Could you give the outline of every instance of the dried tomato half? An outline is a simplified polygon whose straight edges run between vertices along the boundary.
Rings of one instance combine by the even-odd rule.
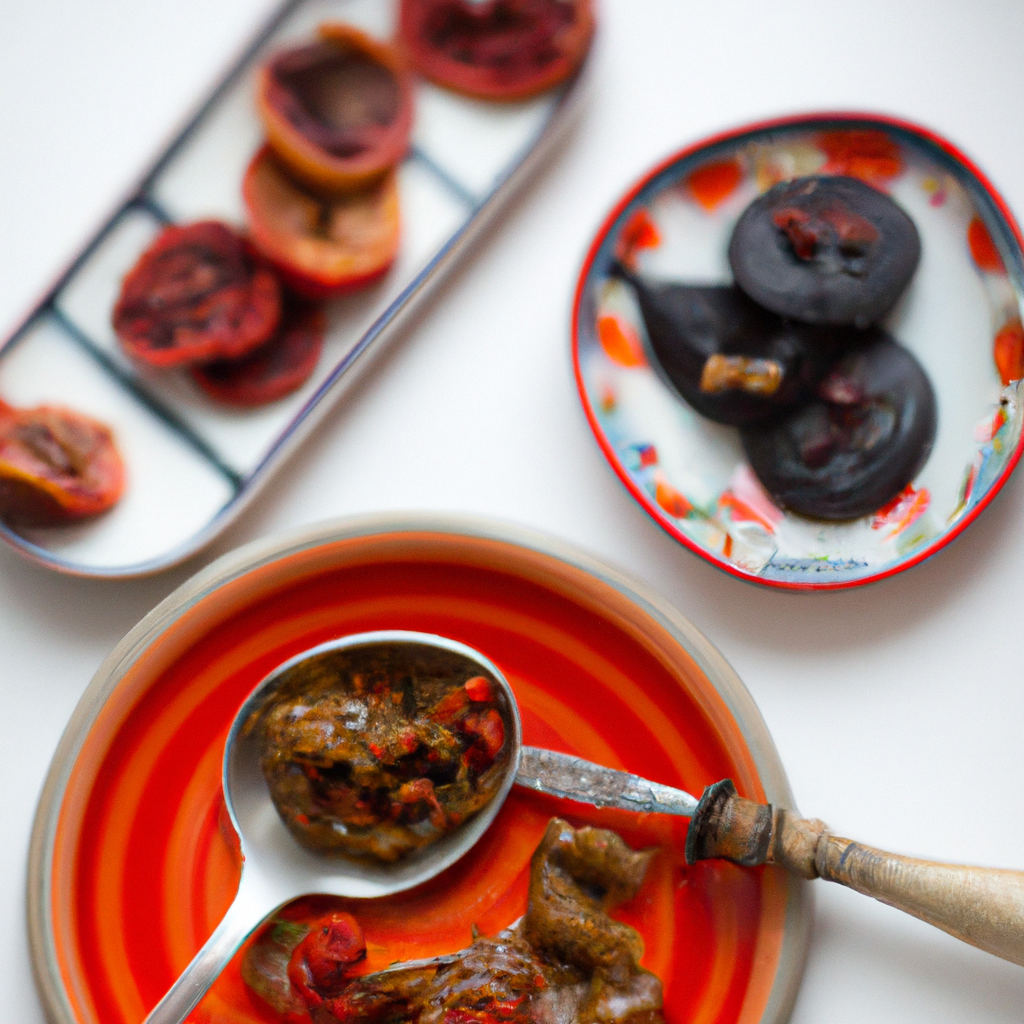
[[[124,466],[109,428],[96,420],[62,407],[44,406],[18,410],[0,402],[0,518],[15,525],[52,525],[93,516],[110,508],[119,500],[124,487]]]
[[[284,303],[281,324],[274,338],[246,356],[236,360],[221,360],[192,368],[192,375],[197,384],[211,397],[226,404],[244,407],[254,407],[274,401],[294,391],[309,378],[316,366],[322,351],[326,321],[322,306],[318,303],[287,296]]]
[[[493,100],[517,100],[535,95],[566,79],[582,64],[594,32],[592,0],[402,0],[400,11],[400,34],[417,69],[434,82],[465,94]]]
[[[219,221],[204,221],[185,226],[167,226],[126,276],[113,313],[113,327],[125,350],[133,357],[154,366],[167,367],[240,356],[263,344],[275,333],[280,317],[280,285],[274,273],[240,235]]]
[[[339,192],[366,186],[404,158],[412,125],[412,83],[401,52],[348,25],[327,23],[318,27],[319,41],[279,53],[262,67],[258,83],[257,102],[270,144],[294,175],[317,189]]]
[[[380,182],[363,191],[327,197],[311,191],[290,177],[269,147],[262,148],[252,160],[243,180],[243,197],[248,213],[251,239],[264,256],[275,265],[284,281],[300,294],[312,298],[324,298],[366,285],[384,274],[397,254],[399,239],[399,199],[396,173],[392,172]]]

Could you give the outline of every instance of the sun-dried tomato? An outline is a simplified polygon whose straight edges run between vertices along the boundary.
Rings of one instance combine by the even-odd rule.
[[[308,1006],[317,1006],[327,997],[337,994],[348,982],[352,967],[366,958],[366,944],[362,930],[357,920],[348,912],[332,912],[312,922],[310,929],[293,951],[287,967],[288,979]]]
[[[283,280],[300,294],[312,298],[326,298],[370,283],[387,272],[397,253],[399,238],[399,203],[397,177],[393,171],[380,182],[363,191],[329,197],[311,191],[289,176],[269,146],[262,148],[251,161],[243,182],[243,196],[247,210],[252,241],[278,270]]]
[[[62,407],[44,406],[18,410],[0,402],[0,519],[19,526],[52,525],[93,516],[110,508],[119,500],[124,487],[124,466],[109,428],[96,420]]]
[[[243,407],[254,407],[274,401],[296,390],[309,378],[316,366],[322,350],[326,321],[321,304],[285,295],[281,323],[275,336],[259,348],[238,360],[220,360],[192,368],[193,379],[210,396],[223,403]]]
[[[318,41],[276,54],[260,71],[256,100],[271,145],[290,172],[314,188],[335,192],[361,188],[378,179],[405,156],[412,124],[412,86],[403,55],[397,49],[345,24],[325,23],[318,28]]]
[[[584,60],[593,34],[594,22],[591,0],[490,0],[484,3],[467,0],[402,0],[400,11],[400,33],[415,65],[429,80],[463,93],[493,100],[514,100],[536,95],[570,76]]]
[[[262,345],[275,333],[280,317],[280,285],[274,273],[243,238],[226,225],[215,221],[202,221],[185,226],[167,226],[125,277],[113,314],[113,327],[125,350],[136,359],[158,367],[170,367],[222,358],[237,358]]]

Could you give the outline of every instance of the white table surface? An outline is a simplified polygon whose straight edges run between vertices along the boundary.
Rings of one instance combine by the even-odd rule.
[[[762,590],[727,577],[675,544],[636,506],[602,460],[576,399],[568,347],[569,299],[588,239],[620,192],[658,158],[707,134],[777,114],[834,109],[885,111],[927,125],[955,142],[982,167],[1019,215],[1024,215],[1024,5],[1017,0],[777,0],[604,0],[594,92],[581,126],[423,315],[225,538],[186,566],[140,582],[65,579],[0,549],[0,746],[4,775],[0,821],[0,1020],[29,1024],[44,1020],[30,974],[23,919],[27,842],[38,792],[64,724],[102,657],[144,613],[214,555],[273,531],[340,514],[407,509],[471,512],[516,521],[564,538],[621,565],[656,587],[713,640],[744,678],[772,731],[801,808],[845,835],[901,852],[947,860],[1024,868],[1024,685],[1021,584],[1024,573],[1024,476],[1019,471],[994,506],[952,547],[913,572],[855,592],[799,597]],[[102,219],[273,5],[264,0],[0,0],[0,331],[6,332]],[[815,934],[793,1022],[1020,1022],[1024,1017],[1024,972],[853,892],[818,882]]]

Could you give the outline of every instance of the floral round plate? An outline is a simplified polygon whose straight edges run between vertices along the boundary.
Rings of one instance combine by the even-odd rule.
[[[977,168],[947,142],[918,127],[888,119],[858,115],[821,115],[776,121],[727,133],[684,150],[653,170],[628,192],[605,222],[589,252],[580,277],[573,314],[573,345],[578,389],[593,432],[619,478],[655,521],[684,545],[733,576],[781,589],[841,589],[881,579],[924,560],[955,538],[985,508],[1006,481],[1023,451],[1020,378],[1024,372],[1022,235],[1005,204]],[[751,201],[779,181],[811,173],[855,176],[890,194],[914,220],[921,238],[922,257],[914,279],[882,325],[918,358],[931,379],[938,401],[938,431],[928,462],[904,491],[872,515],[839,524],[813,520],[777,508],[750,470],[737,431],[705,419],[674,394],[653,367],[643,323],[632,287],[609,273],[616,259],[654,280],[704,285],[732,283],[726,249],[736,220]]]
[[[571,548],[507,526],[456,518],[377,516],[314,527],[281,539],[258,542],[222,558],[167,598],[112,652],[88,688],[61,742],[41,797],[30,855],[28,902],[32,961],[48,1015],[57,1024],[138,1024],[207,938],[235,895],[239,876],[238,847],[224,811],[220,767],[227,730],[242,701],[267,672],[301,650],[346,634],[388,627],[449,635],[489,655],[509,679],[521,708],[524,742],[572,753],[698,792],[707,784],[729,776],[747,797],[793,806],[777,753],[752,700],[733,670],[690,623],[643,586]],[[469,944],[474,927],[491,935],[524,913],[530,856],[552,815],[614,828],[634,847],[660,847],[644,889],[621,912],[645,939],[644,965],[662,978],[669,1024],[776,1024],[788,1018],[807,947],[810,903],[807,884],[777,868],[743,869],[725,861],[684,865],[685,819],[604,811],[515,789],[479,843],[462,860],[429,883],[391,898],[346,902],[367,933],[370,967],[458,950]],[[276,1016],[242,982],[237,956],[192,1014],[192,1021],[273,1024]]]

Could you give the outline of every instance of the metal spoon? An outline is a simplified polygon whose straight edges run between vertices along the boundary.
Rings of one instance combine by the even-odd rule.
[[[923,919],[978,947],[1024,966],[1024,872],[945,865],[896,856],[832,836],[822,822],[803,820],[792,812],[740,798],[729,779],[707,787],[699,801],[687,792],[559,753],[522,745],[519,712],[513,692],[499,669],[488,658],[468,646],[440,636],[404,631],[385,631],[351,635],[305,651],[276,668],[252,692],[235,717],[226,742],[222,777],[226,806],[239,838],[244,861],[238,892],[221,923],[147,1018],[145,1024],[181,1024],[248,936],[274,909],[310,892],[367,898],[389,895],[423,883],[453,864],[474,845],[496,816],[513,783],[548,794],[598,806],[692,817],[686,845],[687,863],[718,856],[746,865],[776,863],[805,878],[821,877],[842,883]],[[284,675],[295,666],[343,649],[378,646],[408,650],[410,658],[432,651],[468,664],[471,673],[485,674],[492,680],[509,750],[505,776],[493,800],[475,816],[435,842],[393,865],[315,854],[298,846],[274,809],[261,769],[258,731],[245,727],[275,695]]]

